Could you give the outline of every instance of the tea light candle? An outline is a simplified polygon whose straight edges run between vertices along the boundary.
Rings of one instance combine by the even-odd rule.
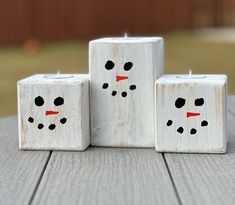
[[[52,150],[74,150],[81,151],[87,148],[90,143],[89,96],[89,75],[67,74],[62,74],[58,73],[56,74],[42,74],[29,77],[18,82],[18,100],[19,134],[19,143],[20,149]]]
[[[160,152],[188,152],[221,153],[225,153],[227,148],[226,125],[226,102],[227,94],[226,90],[227,78],[225,75],[194,75],[190,73],[187,75],[164,75],[156,81],[156,94],[155,109],[156,115],[156,137],[155,142],[156,150]]]
[[[89,67],[91,75],[91,144],[98,146],[127,147],[154,147],[154,84],[156,79],[163,74],[163,39],[158,37],[128,37],[125,35],[124,37],[108,38],[104,38],[96,40],[90,42],[89,47]]]

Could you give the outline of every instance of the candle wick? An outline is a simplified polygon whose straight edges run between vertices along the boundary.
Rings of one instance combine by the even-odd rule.
[[[127,39],[128,35],[125,31],[124,36],[125,39],[126,37]]]

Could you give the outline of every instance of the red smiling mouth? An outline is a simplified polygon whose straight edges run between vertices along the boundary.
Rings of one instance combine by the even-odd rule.
[[[57,111],[46,111],[45,115],[55,115],[60,113]]]
[[[128,79],[128,76],[116,76],[116,80],[117,82],[121,80],[124,80]]]
[[[187,112],[187,118],[192,117],[199,116],[201,114],[199,113],[191,112]]]

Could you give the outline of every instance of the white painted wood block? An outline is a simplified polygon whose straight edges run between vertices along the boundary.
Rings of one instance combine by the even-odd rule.
[[[105,38],[91,41],[89,45],[89,66],[91,77],[91,144],[98,146],[127,147],[154,147],[154,84],[156,79],[163,74],[163,39],[158,37],[152,37],[144,38]]]
[[[164,75],[156,81],[156,138],[155,142],[156,150],[160,152],[177,152],[210,153],[225,153],[227,148],[226,121],[227,82],[227,76],[223,75]]]
[[[81,151],[86,149],[90,143],[89,92],[89,75],[65,74],[50,75],[42,74],[40,75],[35,75],[22,80],[18,82],[18,114],[19,136],[19,145],[20,149],[51,150],[76,150]]]

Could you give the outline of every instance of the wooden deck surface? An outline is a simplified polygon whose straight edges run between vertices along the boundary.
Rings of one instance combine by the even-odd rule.
[[[229,97],[228,112],[228,131],[229,141],[227,154],[162,154],[156,153],[154,149],[101,148],[88,148],[86,152],[32,151],[19,151],[18,146],[17,121],[15,116],[0,119],[0,204],[46,204],[51,205],[70,204],[94,204],[98,205],[123,204],[171,204],[188,205],[192,204],[205,205],[209,204],[214,205],[219,204],[234,205],[235,200],[235,97]]]

